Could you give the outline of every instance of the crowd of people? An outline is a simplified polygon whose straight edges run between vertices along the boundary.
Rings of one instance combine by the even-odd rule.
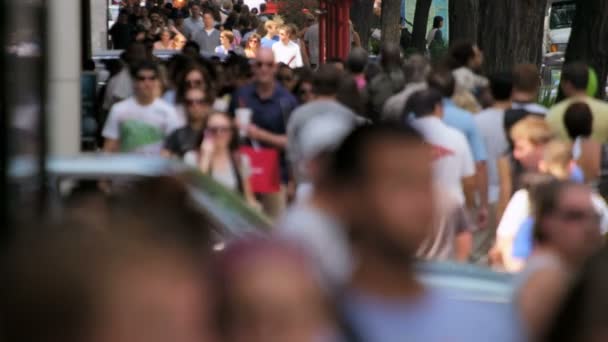
[[[522,64],[498,74],[483,75],[483,52],[473,43],[453,42],[443,63],[431,65],[428,56],[414,55],[403,59],[398,45],[383,45],[378,63],[369,60],[366,50],[353,48],[345,61],[335,58],[319,62],[315,23],[303,34],[291,25],[267,19],[256,33],[253,12],[240,3],[191,2],[186,20],[170,7],[151,12],[139,7],[123,9],[112,38],[115,44],[123,42],[120,25],[142,26],[146,29],[126,40],[121,69],[115,71],[104,91],[104,118],[100,136],[103,152],[147,154],[179,160],[196,168],[272,219],[275,228],[268,236],[245,237],[216,251],[207,218],[193,211],[181,181],[164,177],[142,181],[110,201],[93,200],[78,204],[73,212],[88,211],[49,229],[44,238],[25,236],[17,242],[8,259],[6,291],[1,292],[10,309],[2,333],[18,341],[296,341],[600,341],[607,338],[605,272],[608,262],[602,236],[608,232],[608,182],[608,103],[594,98],[593,70],[581,62],[564,65],[560,90],[565,98],[548,109],[537,103],[541,79],[536,65]],[[428,287],[417,278],[415,260],[449,261],[475,264],[515,274],[512,304],[459,300],[447,290]],[[172,47],[181,51],[166,62],[158,61],[152,49]],[[438,18],[429,40],[439,39],[442,20]],[[158,40],[151,45],[145,42],[153,33]]]

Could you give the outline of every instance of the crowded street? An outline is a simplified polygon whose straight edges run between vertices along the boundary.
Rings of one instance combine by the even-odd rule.
[[[493,1],[424,0],[283,0],[63,1],[4,5],[2,77],[2,224],[0,268],[3,272],[0,341],[63,342],[428,342],[608,341],[608,248],[604,245],[608,231],[608,45],[608,4],[600,0],[539,0],[536,4],[498,5]],[[508,18],[487,22],[498,11]]]

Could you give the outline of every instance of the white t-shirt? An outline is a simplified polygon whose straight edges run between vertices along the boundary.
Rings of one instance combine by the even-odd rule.
[[[287,45],[279,41],[272,45],[272,51],[273,51],[276,63],[283,63],[287,65],[291,68],[297,68],[303,66],[303,62],[299,46],[291,40]]]
[[[498,201],[499,193],[499,180],[497,162],[502,157],[509,147],[504,128],[504,119],[505,109],[489,108],[473,116],[476,124],[486,146],[488,174],[488,198],[490,203],[494,203]]]
[[[175,130],[183,125],[183,121],[180,120],[174,108],[161,99],[157,99],[149,105],[145,106],[139,104],[133,96],[123,101],[116,103],[111,109],[102,133],[103,137],[109,139],[119,140],[121,152],[133,152],[149,154],[155,154],[160,153],[165,137]]]
[[[432,145],[433,151],[433,169],[435,182],[447,188],[446,190],[454,194],[460,205],[465,203],[464,193],[462,187],[462,179],[475,175],[475,165],[471,150],[464,135],[459,131],[446,125],[437,117],[432,116],[413,120],[413,124],[423,135],[426,141]]]

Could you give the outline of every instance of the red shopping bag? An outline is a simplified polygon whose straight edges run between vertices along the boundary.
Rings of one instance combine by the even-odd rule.
[[[249,180],[250,185],[254,193],[275,193],[280,191],[281,182],[280,181],[280,173],[279,154],[277,150],[268,148],[261,148],[245,146],[240,148],[240,153],[247,156],[249,158],[251,167],[251,172]]]

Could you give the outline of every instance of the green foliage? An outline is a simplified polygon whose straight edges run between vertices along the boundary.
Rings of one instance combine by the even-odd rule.
[[[538,103],[548,108],[552,107],[556,102],[557,94],[557,86],[550,85],[552,86],[543,86],[541,87],[539,92]]]

